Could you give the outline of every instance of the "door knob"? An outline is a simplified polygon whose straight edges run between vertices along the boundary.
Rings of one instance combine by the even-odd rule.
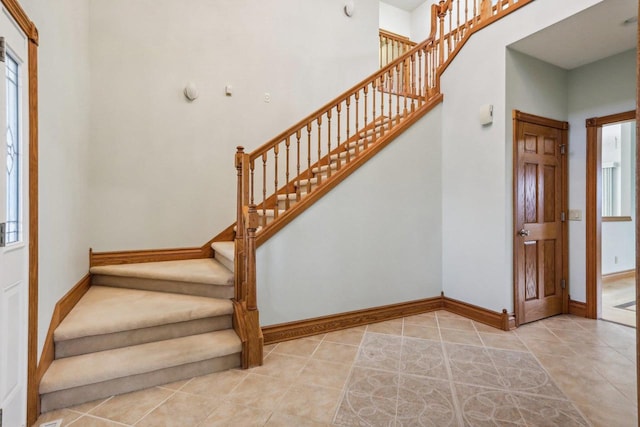
[[[522,237],[530,236],[529,235],[530,231],[526,229],[522,229],[517,233]]]

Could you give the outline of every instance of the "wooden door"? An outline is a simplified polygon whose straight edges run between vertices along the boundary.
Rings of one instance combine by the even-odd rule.
[[[567,195],[566,161],[568,124],[515,111],[514,116],[514,276],[516,320],[518,325],[566,312],[568,307],[567,272],[567,238],[566,209]]]

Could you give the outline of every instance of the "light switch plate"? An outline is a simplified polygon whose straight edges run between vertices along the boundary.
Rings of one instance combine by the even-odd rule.
[[[574,221],[581,221],[582,219],[582,211],[578,209],[574,210],[569,210],[569,220]]]

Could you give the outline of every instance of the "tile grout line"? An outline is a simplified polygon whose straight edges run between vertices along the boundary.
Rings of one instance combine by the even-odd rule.
[[[134,425],[121,423],[116,421],[86,413],[85,414],[68,424],[67,425],[67,426],[71,426],[80,420],[85,417],[105,421],[111,424],[114,424],[125,427],[131,427]]]
[[[462,427],[464,426],[464,417],[462,411],[462,407],[457,395],[453,378],[451,367],[449,363],[448,352],[447,354],[445,343],[442,338],[440,326],[439,317],[436,310],[436,325],[438,329],[438,332],[440,339],[441,348],[443,356],[443,359],[447,373],[450,391],[452,396],[452,401],[457,421],[459,426]]]
[[[396,394],[396,400],[394,421],[394,425],[397,426],[398,422],[398,410],[399,402],[400,386],[401,376],[400,378],[401,371],[402,355],[403,355],[405,339],[404,334],[404,329],[405,321],[404,317],[401,318],[402,324],[400,334],[400,348],[398,364],[398,369],[397,376],[398,380]]]
[[[166,390],[170,390],[172,392],[166,398],[162,400],[156,405],[146,412],[136,421],[131,425],[134,426],[141,422],[143,420],[150,414],[174,396],[175,396],[179,389],[180,389],[185,386],[193,380],[193,378],[190,379],[184,384],[176,390],[177,389],[169,389],[162,387],[160,387]]]

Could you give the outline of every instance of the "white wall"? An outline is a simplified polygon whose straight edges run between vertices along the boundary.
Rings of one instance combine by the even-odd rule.
[[[412,41],[419,43],[425,40],[429,37],[431,30],[431,21],[432,17],[431,8],[432,4],[437,4],[440,0],[427,0],[411,12],[411,33],[410,37]]]
[[[88,20],[88,3],[71,0],[62,0],[54,2],[42,0],[22,0],[21,4],[38,28],[40,40],[38,52],[39,90],[39,190],[40,194],[39,217],[39,274],[38,355],[41,351],[55,304],[88,271],[88,225],[90,217],[87,204],[88,196],[89,98],[90,86]]]
[[[594,0],[563,2],[548,0],[536,0],[522,10],[516,12],[473,35],[442,76],[441,88],[445,96],[443,107],[443,287],[445,295],[496,311],[513,310],[512,243],[512,161],[511,157],[512,135],[507,134],[507,127],[511,119],[511,111],[507,110],[506,81],[507,59],[506,46],[598,2]],[[488,103],[494,104],[494,123],[488,127],[478,125],[477,113],[480,106]]]
[[[570,191],[569,200],[571,209],[580,209],[584,213],[586,206],[586,171],[585,167],[586,153],[586,136],[585,119],[603,116],[635,109],[635,68],[636,54],[634,49],[576,69],[569,72],[569,91],[570,155],[569,159],[570,169]],[[584,302],[586,298],[585,278],[586,274],[585,253],[586,249],[585,234],[585,222],[570,223],[570,265],[571,299]],[[611,272],[614,252],[631,254],[633,256],[635,222],[618,223],[603,223],[602,231],[603,273]],[[634,261],[625,264],[631,269]],[[619,271],[624,270],[619,263]]]
[[[397,7],[381,1],[379,4],[379,28],[404,36],[409,37],[411,36],[411,13]]]
[[[568,110],[568,71],[511,49],[507,49],[506,56],[506,111],[509,115],[515,109],[528,113],[563,121],[567,120]],[[506,129],[505,136],[506,140],[512,137],[513,125],[512,120],[505,120]]]
[[[626,271],[635,269],[635,215],[632,222],[603,222],[601,233],[601,265],[602,275]]]
[[[441,291],[441,226],[440,137],[441,107],[437,107],[395,140],[381,152],[259,248],[257,253],[258,295],[261,324],[268,325],[408,301],[439,296]]]
[[[236,145],[243,145],[249,150],[254,149],[375,71],[378,63],[378,2],[359,2],[353,18],[345,17],[342,0],[276,0],[265,2],[242,0],[192,0],[187,9],[184,2],[176,0],[91,0],[90,27],[92,84],[91,91],[91,156],[89,177],[91,190],[91,245],[97,251],[148,248],[199,246],[231,224],[235,217],[236,176],[233,161]],[[185,101],[181,91],[189,80],[200,87],[200,98],[191,104]],[[225,84],[233,85],[233,97],[224,96]],[[264,93],[271,93],[271,103],[263,102]]]

